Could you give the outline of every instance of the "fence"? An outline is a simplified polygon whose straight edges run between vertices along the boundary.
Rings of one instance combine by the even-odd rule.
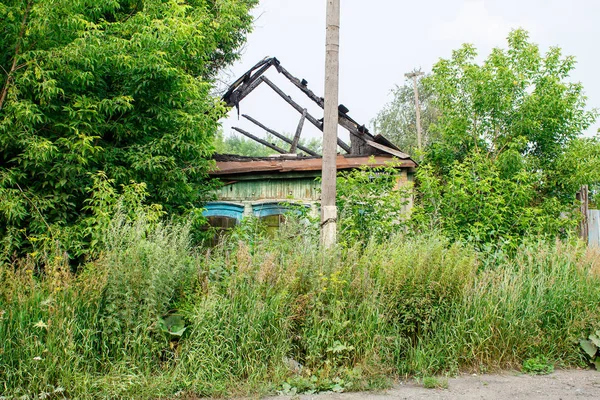
[[[588,210],[588,217],[587,221],[588,227],[588,237],[590,247],[595,247],[600,248],[600,210]]]

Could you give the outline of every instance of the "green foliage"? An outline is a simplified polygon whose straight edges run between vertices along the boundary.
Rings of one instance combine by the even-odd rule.
[[[93,181],[90,197],[84,201],[85,205],[83,209],[87,215],[81,222],[81,232],[84,236],[86,245],[78,249],[77,255],[85,254],[89,257],[94,257],[106,246],[105,234],[113,219],[117,215],[129,222],[134,221],[142,214],[147,223],[156,224],[165,214],[161,205],[155,204],[148,205],[146,201],[148,196],[146,184],[132,182],[128,185],[123,185],[120,194],[114,187],[114,180],[108,178],[104,172],[100,171],[92,177]],[[66,241],[61,242],[68,248],[74,249],[74,241]]]
[[[71,398],[168,398],[178,395],[227,397],[279,392],[290,394],[325,390],[342,391],[387,387],[392,377],[410,375],[429,377],[471,368],[491,369],[522,366],[528,360],[543,357],[565,366],[584,366],[586,359],[576,340],[600,323],[600,265],[597,253],[574,244],[543,241],[520,247],[513,256],[501,257],[493,268],[485,268],[487,254],[475,252],[469,245],[449,242],[438,237],[393,235],[384,243],[371,242],[364,248],[340,248],[325,256],[318,244],[318,235],[303,235],[301,225],[286,224],[274,238],[264,237],[247,244],[240,236],[198,256],[191,247],[187,226],[152,223],[142,215],[129,223],[123,215],[110,222],[106,235],[106,250],[77,275],[71,274],[64,258],[48,258],[44,274],[38,274],[30,261],[0,266],[0,386],[5,397],[38,397],[48,392]]]
[[[321,392],[329,392],[338,393],[349,392],[357,387],[356,383],[363,379],[364,374],[359,367],[353,370],[345,371],[344,378],[338,377],[328,378],[315,375],[307,376],[297,375],[290,378],[282,385],[281,389],[277,391],[278,394],[288,396],[295,396],[299,394],[313,394]],[[371,387],[365,381],[366,388]],[[381,387],[374,386],[375,389],[380,389]],[[364,389],[364,386],[359,386]]]
[[[33,398],[49,393],[72,398],[95,398],[100,390],[107,398],[130,397],[127,392],[141,390],[139,386],[126,385],[120,389],[121,374],[129,374],[133,370],[140,376],[159,369],[161,364],[174,357],[160,325],[168,311],[174,308],[183,296],[184,288],[189,288],[197,280],[194,256],[189,247],[189,231],[186,226],[155,224],[142,213],[135,220],[128,222],[127,216],[119,215],[107,225],[105,250],[97,260],[82,267],[77,275],[71,274],[67,259],[59,257],[47,258],[43,274],[38,274],[31,258],[12,265],[0,264],[0,336],[2,343],[0,362],[0,386],[4,395]],[[112,375],[116,379],[109,383],[95,377]]]
[[[149,203],[161,205],[166,212],[177,214],[189,212],[205,198],[211,186],[203,183],[210,164],[208,159],[213,150],[212,141],[225,108],[210,94],[216,73],[234,60],[252,21],[248,11],[257,2],[253,0],[196,0],[183,2],[155,0],[57,0],[53,1],[9,0],[0,4],[0,66],[6,73],[0,74],[0,234],[3,242],[3,257],[32,250],[36,236],[47,235],[59,242],[66,237],[80,237],[64,245],[69,253],[79,253],[82,220],[88,218],[85,207],[98,171],[104,171],[117,187],[133,182],[146,183]]]
[[[585,339],[580,339],[579,343],[580,343],[581,348],[585,353],[590,364],[592,364],[596,369],[596,370],[600,371],[600,330],[595,331],[597,332],[591,334]]]
[[[552,178],[558,183],[558,191],[562,193],[573,193],[579,190],[582,185],[588,185],[590,190],[589,194],[590,208],[598,208],[600,205],[600,136],[590,138],[579,138],[571,142],[564,153],[561,156],[557,164],[557,169],[553,172],[556,176]]]
[[[218,154],[231,154],[243,156],[264,157],[271,155],[278,154],[275,151],[257,142],[238,135],[225,136],[222,131],[217,134],[215,141],[215,152]],[[269,142],[273,142],[273,137],[267,136],[266,140]]]
[[[157,326],[181,295],[181,288],[186,286],[193,275],[194,267],[194,260],[189,251],[189,227],[176,225],[166,227],[162,224],[154,225],[141,216],[133,222],[128,222],[118,215],[107,232],[106,253],[94,266],[97,271],[105,275],[106,283],[103,289],[99,312],[99,327],[101,327],[101,340],[106,346],[102,355],[108,359],[119,360],[126,353],[155,357],[163,344],[152,335]],[[151,329],[150,334],[144,331]],[[94,273],[88,269],[87,273]]]
[[[546,357],[542,356],[528,359],[524,361],[522,368],[523,372],[533,375],[544,375],[551,374],[554,370],[554,365],[548,361]]]
[[[594,184],[600,180],[597,141],[580,139],[579,135],[596,119],[596,111],[586,111],[582,85],[569,82],[569,75],[575,64],[573,57],[563,57],[559,48],[552,48],[542,57],[537,45],[530,43],[526,31],[516,30],[509,33],[507,50],[496,48],[481,65],[475,62],[477,54],[472,46],[466,45],[454,52],[451,59],[442,59],[434,66],[432,75],[426,79],[426,84],[436,95],[433,103],[439,112],[439,117],[432,130],[438,133],[440,140],[429,147],[418,176],[420,197],[418,214],[426,226],[438,225],[454,239],[472,239],[481,244],[516,247],[526,235],[556,236],[568,233],[568,226],[574,226],[575,193],[581,184]]]
[[[166,334],[171,338],[179,338],[183,335],[186,330],[185,322],[182,316],[177,314],[172,314],[160,317],[158,325],[161,331]]]
[[[407,78],[402,86],[396,86],[392,91],[393,98],[377,115],[371,122],[377,134],[381,134],[388,138],[401,149],[409,154],[414,155],[418,154],[414,84],[412,78]],[[434,104],[435,93],[430,86],[428,79],[419,79],[418,84],[420,109],[421,113],[422,143],[424,148],[439,140],[439,133],[432,129],[439,117],[439,113]]]
[[[370,240],[381,241],[406,227],[409,216],[408,204],[412,195],[412,185],[400,182],[402,178],[391,163],[389,166],[376,167],[369,165],[347,172],[342,172],[337,179],[337,201],[340,230],[339,238],[341,245],[352,246],[358,243],[366,243]]]
[[[512,151],[527,157],[534,167],[545,170],[551,169],[566,146],[594,121],[596,113],[585,111],[585,99],[581,84],[568,82],[568,78],[575,65],[574,57],[563,57],[559,48],[551,48],[545,56],[541,55],[538,46],[529,42],[527,31],[515,30],[508,36],[508,50],[495,48],[483,64],[479,65],[474,61],[477,55],[473,46],[465,45],[454,53],[450,60],[439,60],[427,82],[436,93],[435,104],[439,109],[440,117],[434,128],[442,135],[443,141],[432,154],[432,160],[443,163],[445,157],[461,161],[475,152],[497,159],[506,151]],[[446,162],[443,166],[450,167]]]
[[[432,165],[423,165],[416,174],[419,182],[418,205],[414,211],[413,221],[419,226],[428,229],[441,229],[451,240],[465,240],[473,242],[484,248],[488,246],[515,248],[524,238],[540,236],[555,237],[570,231],[575,227],[576,217],[569,213],[572,209],[564,207],[553,197],[542,198],[538,191],[541,174],[522,171],[506,176],[498,163],[480,155],[475,155],[460,162],[455,162],[447,175],[442,177],[437,175]]]

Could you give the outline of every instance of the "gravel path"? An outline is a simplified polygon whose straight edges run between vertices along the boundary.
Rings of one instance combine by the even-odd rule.
[[[577,370],[559,371],[552,374],[543,376],[532,376],[509,372],[503,375],[464,375],[448,379],[448,389],[426,389],[414,382],[408,382],[400,384],[391,389],[381,393],[359,393],[337,394],[305,395],[293,397],[282,396],[268,398],[272,400],[299,399],[304,400],[429,400],[503,400],[507,399],[540,400],[594,399],[600,400],[600,372]]]

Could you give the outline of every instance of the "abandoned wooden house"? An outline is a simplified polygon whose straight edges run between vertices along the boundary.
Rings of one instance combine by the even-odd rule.
[[[255,216],[262,219],[270,226],[278,226],[287,210],[286,203],[303,204],[317,214],[320,202],[320,185],[315,179],[321,175],[322,160],[319,154],[298,143],[306,120],[322,132],[322,122],[310,114],[263,74],[272,66],[311,100],[323,109],[324,99],[315,95],[307,86],[307,82],[296,78],[283,68],[277,58],[267,58],[256,65],[233,84],[222,98],[229,107],[239,108],[239,103],[261,84],[268,86],[300,114],[300,119],[293,138],[286,137],[247,115],[242,115],[246,119],[290,146],[284,149],[240,128],[232,128],[238,132],[270,148],[280,155],[269,157],[249,157],[215,154],[216,167],[211,173],[212,177],[221,179],[223,186],[217,191],[217,200],[206,205],[204,214],[212,226],[226,228],[232,227],[244,217]],[[347,107],[339,105],[339,124],[349,132],[350,140],[349,144],[338,138],[338,146],[344,153],[337,156],[337,171],[356,169],[366,165],[381,166],[393,163],[398,173],[398,181],[400,185],[411,182],[417,163],[381,135],[372,135],[364,125],[360,125],[349,116]]]

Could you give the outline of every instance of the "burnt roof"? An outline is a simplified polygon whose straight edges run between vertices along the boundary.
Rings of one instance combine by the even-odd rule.
[[[299,141],[305,121],[312,124],[319,130],[323,131],[323,120],[308,113],[306,108],[297,103],[285,92],[266,77],[265,73],[272,67],[282,75],[306,96],[320,107],[324,109],[324,99],[308,88],[308,82],[304,79],[299,79],[287,71],[276,57],[267,57],[254,66],[232,84],[222,98],[228,107],[237,107],[239,116],[240,102],[262,84],[269,87],[301,115],[294,138],[287,137],[262,124],[257,120],[247,115],[241,115],[260,128],[270,133],[284,142],[290,145],[289,150],[268,142],[243,129],[237,127],[231,128],[247,137],[270,148],[279,153],[284,154],[288,152],[295,153],[299,150],[316,157],[318,154],[300,145]],[[389,154],[402,159],[411,158],[391,142],[381,135],[372,135],[366,126],[360,124],[348,115],[349,109],[340,103],[338,109],[339,125],[349,132],[351,143],[347,144],[338,137],[337,141],[338,147],[342,149],[349,154],[362,156],[384,154]]]

